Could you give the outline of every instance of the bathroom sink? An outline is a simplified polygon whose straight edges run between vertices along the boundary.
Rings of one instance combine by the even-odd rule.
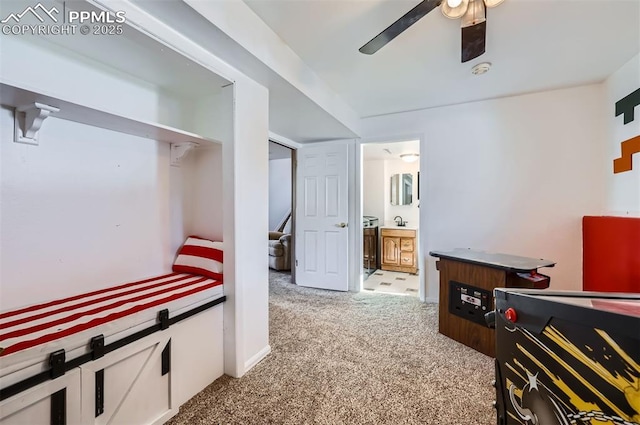
[[[413,226],[405,222],[403,226],[399,226],[397,223],[389,222],[388,222],[383,225],[379,226],[381,228],[393,229],[397,229],[418,230],[418,226]]]

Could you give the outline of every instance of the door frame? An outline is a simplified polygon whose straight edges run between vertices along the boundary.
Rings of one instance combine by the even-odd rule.
[[[358,139],[356,143],[354,171],[351,175],[356,179],[354,186],[355,192],[349,203],[353,200],[353,209],[355,217],[351,220],[357,225],[357,229],[361,230],[363,225],[363,157],[362,152],[364,144],[387,143],[392,143],[410,140],[419,140],[420,148],[420,167],[421,175],[426,179],[427,173],[422,169],[426,161],[422,152],[426,152],[423,133],[398,136],[381,137]],[[427,262],[423,260],[428,252],[426,218],[426,209],[420,209],[420,221],[418,231],[418,254],[419,299],[423,302],[427,301],[426,286],[426,278],[428,274],[425,269]],[[352,239],[353,243],[352,272],[348,290],[355,292],[361,292],[363,284],[363,238],[362,231],[357,231]],[[423,183],[419,187],[419,199],[426,202],[426,192],[427,184]]]
[[[291,281],[294,285],[296,282],[295,259],[296,237],[295,239],[296,223],[295,217],[296,211],[296,193],[297,155],[297,151],[302,145],[285,137],[269,131],[269,137],[267,142],[273,141],[272,142],[282,145],[291,149],[291,218],[290,216],[291,224],[290,255],[291,273]]]

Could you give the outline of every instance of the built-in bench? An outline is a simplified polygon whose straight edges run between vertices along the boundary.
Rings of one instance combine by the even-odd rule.
[[[0,423],[5,424],[26,424],[121,423],[150,424],[163,423],[178,412],[178,407],[223,374],[223,303],[225,299],[221,277],[221,252],[206,246],[212,242],[189,237],[175,261],[173,273],[111,287],[71,297],[0,313]],[[220,263],[207,257],[207,252],[218,252]],[[216,265],[215,273],[206,270],[206,261]],[[186,268],[210,275],[181,273]]]

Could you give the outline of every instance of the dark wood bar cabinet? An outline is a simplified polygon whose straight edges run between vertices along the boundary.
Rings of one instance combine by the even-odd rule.
[[[538,273],[537,269],[543,267],[552,267],[556,264],[551,261],[504,254],[490,253],[465,249],[457,249],[448,252],[432,251],[430,255],[437,258],[436,266],[440,273],[439,286],[439,332],[451,338],[491,357],[495,357],[495,330],[486,326],[484,315],[494,309],[494,299],[493,290],[498,287],[515,288],[546,289],[550,282],[549,276]]]

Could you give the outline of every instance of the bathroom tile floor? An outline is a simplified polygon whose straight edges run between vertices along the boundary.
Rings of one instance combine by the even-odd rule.
[[[369,292],[383,293],[401,295],[418,296],[418,290],[419,276],[407,273],[377,270],[365,280],[363,284],[363,290]]]

